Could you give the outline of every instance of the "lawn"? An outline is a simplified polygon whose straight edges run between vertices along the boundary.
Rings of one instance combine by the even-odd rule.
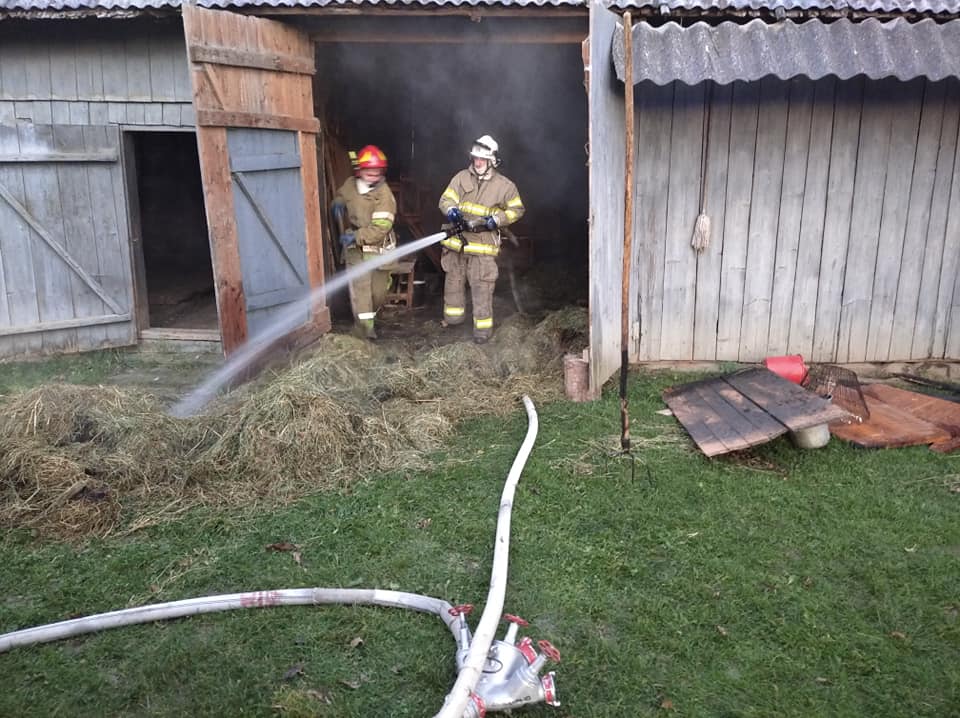
[[[530,620],[530,636],[550,639],[563,653],[557,671],[560,709],[537,705],[518,716],[943,716],[960,714],[960,503],[960,459],[919,448],[866,452],[832,440],[825,449],[802,452],[783,439],[738,456],[709,460],[699,454],[672,417],[659,415],[661,389],[688,376],[637,373],[630,381],[635,457],[618,457],[619,407],[614,393],[586,406],[564,403],[539,406],[541,432],[516,494],[506,610]],[[71,544],[37,539],[21,529],[0,542],[0,632],[145,603],[250,590],[319,586],[391,588],[481,605],[486,597],[497,508],[502,484],[527,426],[520,405],[510,419],[471,419],[448,440],[429,471],[374,475],[344,491],[311,495],[288,507],[267,511],[190,511],[178,519],[125,536]],[[437,618],[381,608],[303,607],[232,612],[115,630],[0,654],[5,685],[0,697],[1,716],[425,716],[434,714],[455,677],[452,637]],[[278,541],[296,544],[299,554],[266,550]]]

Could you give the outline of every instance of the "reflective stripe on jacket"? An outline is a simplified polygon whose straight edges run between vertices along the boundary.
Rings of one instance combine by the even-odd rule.
[[[395,197],[386,181],[380,183],[368,193],[360,194],[357,188],[357,180],[351,176],[337,192],[336,199],[344,203],[347,209],[347,221],[349,226],[344,229],[354,229],[357,245],[365,251],[378,251],[382,248],[396,245],[392,232],[397,208]]]
[[[458,207],[468,221],[481,219],[493,215],[499,227],[505,227],[519,220],[523,215],[525,210],[516,185],[507,177],[492,169],[490,179],[481,179],[468,167],[457,173],[452,179],[440,199],[439,207],[444,216],[451,207]],[[484,230],[464,233],[467,243],[463,253],[491,255],[496,256],[499,251],[500,240],[499,231]],[[451,237],[441,242],[442,246],[455,251],[460,251],[461,243],[458,237]]]

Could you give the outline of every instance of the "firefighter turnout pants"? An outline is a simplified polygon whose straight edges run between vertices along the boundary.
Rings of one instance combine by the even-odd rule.
[[[494,256],[475,255],[460,253],[444,248],[441,259],[441,266],[445,273],[444,290],[444,319],[448,325],[460,324],[466,320],[466,298],[465,285],[469,282],[471,293],[474,337],[488,339],[493,332],[493,295],[498,272],[498,267]]]
[[[391,276],[388,271],[377,270],[363,274],[349,283],[349,290],[352,309],[357,324],[368,330],[373,329],[377,311],[385,302],[391,283]],[[374,254],[365,254],[355,246],[350,246],[345,253],[345,262],[347,267],[351,268],[363,263],[365,256],[373,258],[380,255]]]

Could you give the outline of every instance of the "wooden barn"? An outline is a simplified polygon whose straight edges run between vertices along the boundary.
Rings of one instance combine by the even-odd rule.
[[[634,362],[665,360],[756,361],[769,354],[800,353],[812,361],[844,362],[960,358],[960,142],[960,0],[669,0],[662,2],[555,0],[368,2],[361,0],[209,0],[181,8],[180,0],[0,0],[0,357],[128,345],[156,335],[220,342],[227,353],[276,319],[277,314],[321,284],[329,270],[324,211],[331,137],[354,147],[371,142],[385,148],[394,174],[429,199],[412,212],[432,208],[472,138],[488,132],[500,138],[507,174],[518,183],[528,209],[522,228],[539,258],[564,261],[572,273],[589,273],[591,387],[595,393],[619,365],[625,202],[633,206],[629,359]],[[628,61],[634,81],[633,174],[627,185],[624,76]],[[321,332],[329,326],[329,310],[320,298],[302,315],[305,325]],[[691,244],[698,215],[710,217],[709,241]],[[626,59],[622,12],[632,13],[630,57]],[[431,232],[441,220],[424,212],[418,223]],[[185,318],[166,307],[191,306]]]
[[[427,206],[437,216],[407,217],[411,225],[436,232],[442,220],[435,203],[450,176],[465,164],[473,138],[488,132],[500,138],[510,173],[536,208],[529,218],[549,239],[544,252],[562,253],[563,233],[575,246],[584,276],[587,239],[586,107],[581,52],[588,25],[586,8],[507,3],[484,7],[428,2],[399,6],[308,0],[290,5],[223,0],[181,7],[179,0],[82,0],[68,5],[44,0],[4,0],[0,10],[0,263],[0,357],[128,345],[149,337],[221,342],[227,354],[323,282],[331,263],[324,241],[331,137],[341,139],[338,149],[376,142],[391,157],[391,172],[429,200],[418,204],[402,197],[408,216]],[[302,317],[307,326],[324,332],[331,319],[321,296]],[[542,154],[549,151],[560,182],[543,183]]]
[[[592,12],[590,106],[591,186],[591,382],[595,392],[619,365],[624,209],[628,194],[633,206],[632,277],[628,351],[631,362],[692,360],[754,362],[766,356],[798,353],[815,362],[877,362],[960,358],[960,82],[960,4],[955,0],[852,0],[671,0],[631,4],[634,119],[634,181],[625,188],[624,33],[618,17],[607,11]],[[699,251],[691,245],[698,215],[710,217],[709,241]]]

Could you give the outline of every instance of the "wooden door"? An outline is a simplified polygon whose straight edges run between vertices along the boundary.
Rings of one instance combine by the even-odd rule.
[[[185,35],[193,87],[198,142],[223,347],[227,355],[266,328],[283,309],[323,284],[323,265],[317,184],[316,141],[319,123],[314,116],[311,79],[315,71],[313,46],[306,34],[276,21],[183,5]],[[329,313],[322,298],[303,308],[303,320],[321,332],[329,329]]]
[[[137,336],[133,311],[133,286],[124,184],[117,127],[19,124],[0,126],[0,357],[97,349],[134,344]]]
[[[589,9],[590,21],[589,47],[584,50],[588,76],[589,145],[589,193],[590,294],[589,301],[590,360],[590,392],[593,398],[599,398],[603,383],[619,368],[620,356],[622,262],[624,242],[623,219],[624,140],[625,130],[623,85],[615,79],[610,58],[610,49],[618,17],[601,3],[592,2]]]

